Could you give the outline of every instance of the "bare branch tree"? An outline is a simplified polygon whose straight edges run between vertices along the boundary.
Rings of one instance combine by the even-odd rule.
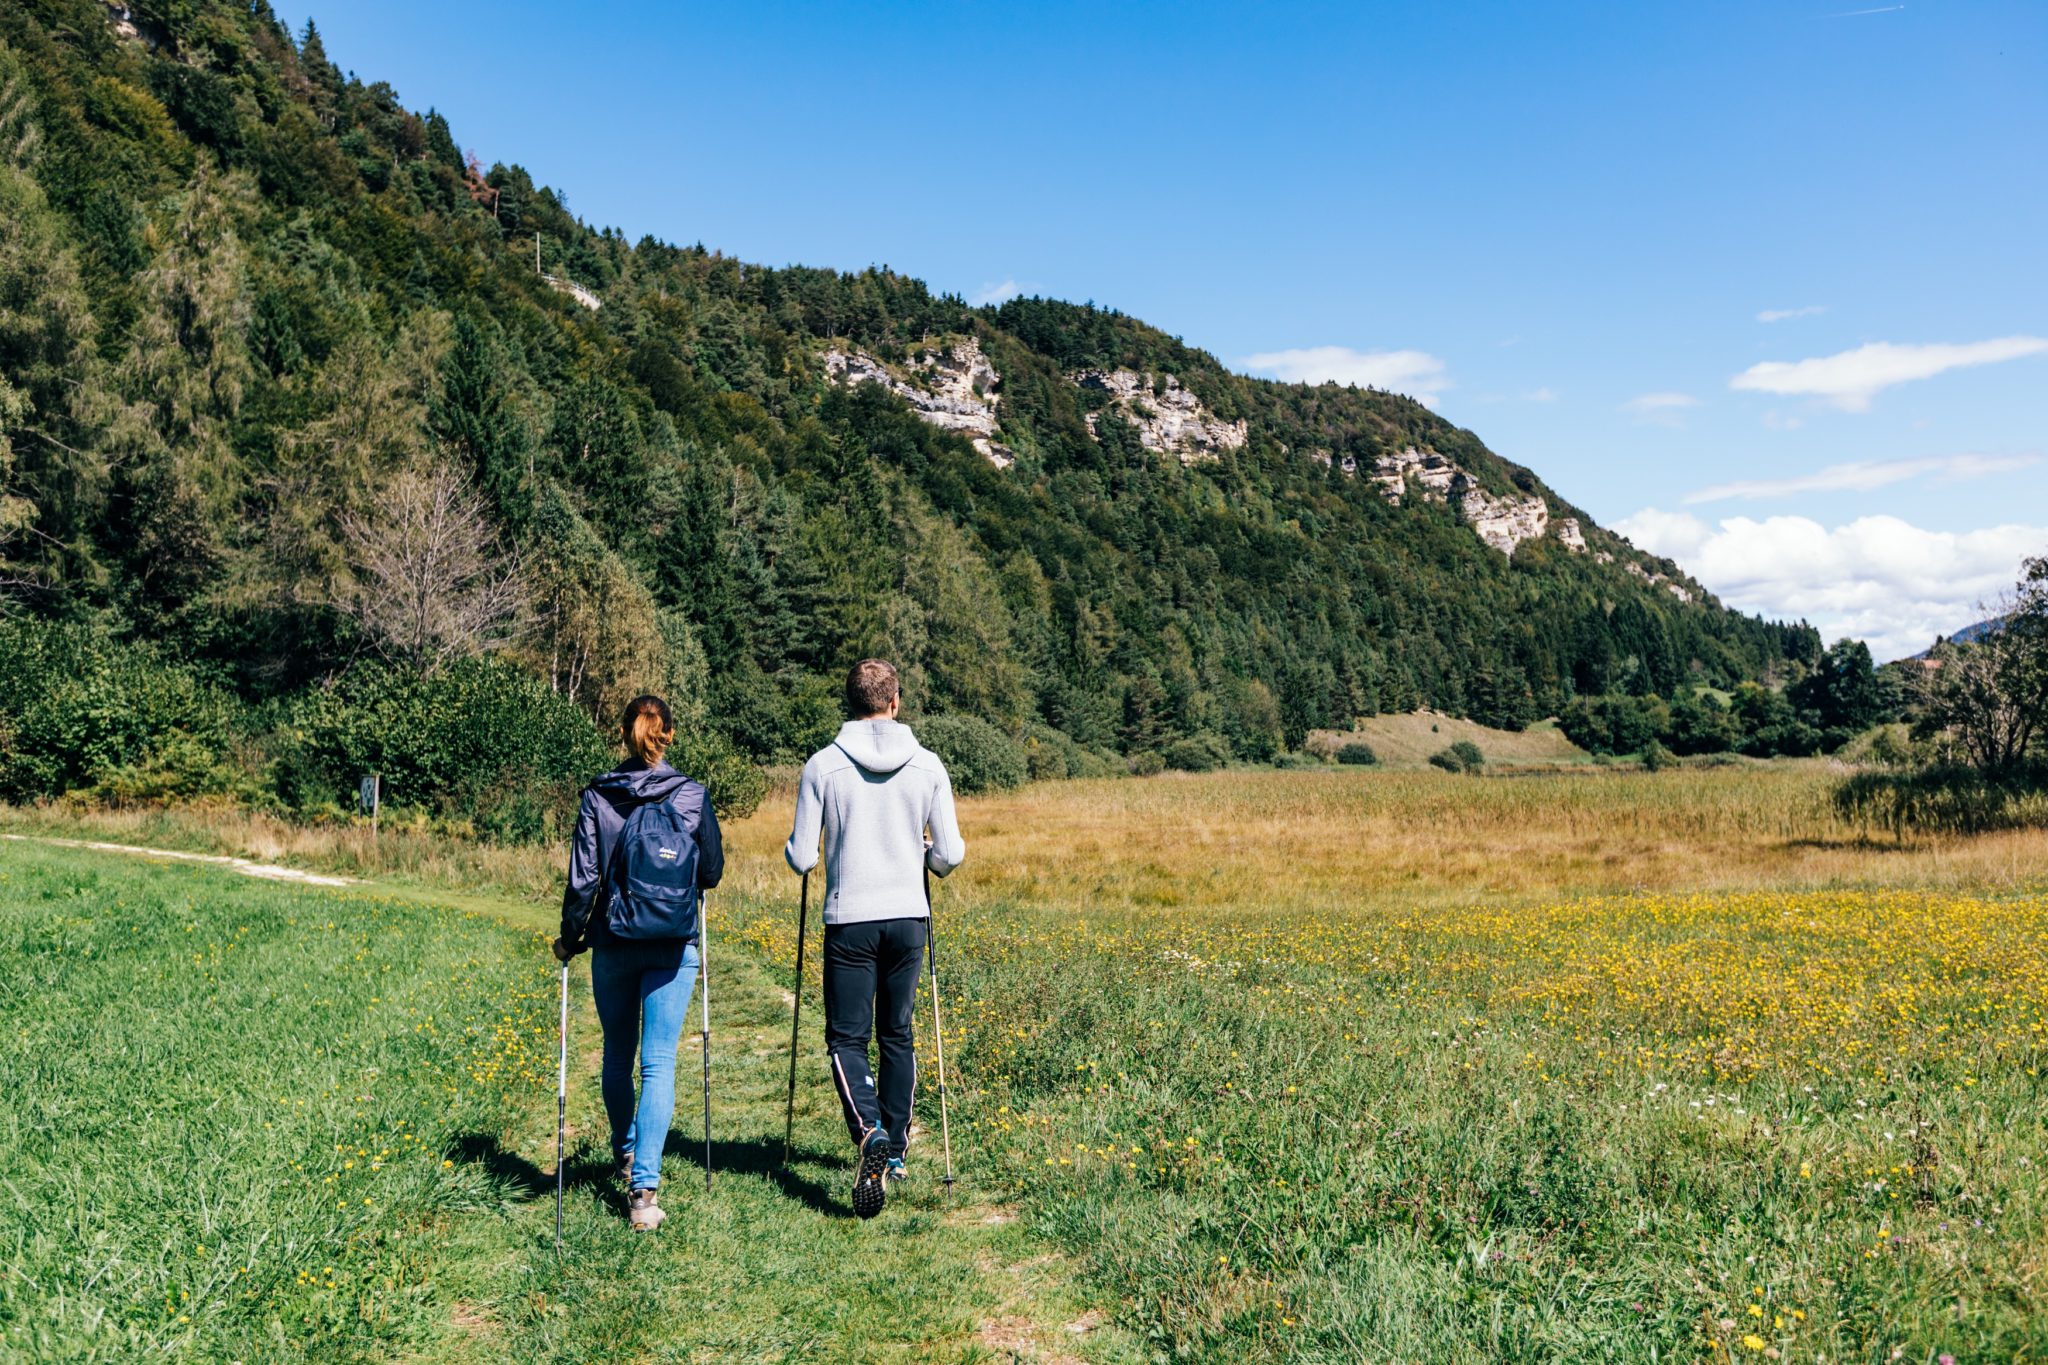
[[[525,600],[524,576],[515,556],[497,549],[495,533],[482,502],[459,473],[446,465],[401,470],[384,484],[370,513],[346,518],[343,526],[357,578],[346,608],[386,652],[431,673],[452,660],[498,648],[514,640]]]
[[[2021,583],[1998,603],[1997,625],[1981,640],[1965,644],[1948,643],[1936,649],[1922,686],[1922,712],[1916,729],[1981,771],[1998,774],[2023,762],[2048,730],[2048,558],[2028,559]]]

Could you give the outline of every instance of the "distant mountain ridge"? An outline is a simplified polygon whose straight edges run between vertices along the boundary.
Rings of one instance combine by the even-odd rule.
[[[401,470],[452,467],[469,482],[499,545],[518,557],[526,614],[505,654],[599,714],[642,686],[694,687],[702,715],[759,758],[797,754],[831,715],[831,676],[865,653],[898,658],[920,709],[969,713],[1046,744],[1134,754],[1200,735],[1254,758],[1358,715],[1431,706],[1509,727],[1555,710],[1575,693],[1730,684],[1801,667],[1820,652],[1814,630],[1732,613],[1670,561],[1643,554],[1472,433],[1393,393],[1252,379],[1144,323],[1096,306],[1025,297],[978,309],[891,270],[763,269],[714,251],[590,228],[520,168],[465,159],[445,118],[408,111],[391,88],[342,75],[313,25],[293,36],[261,1],[163,0],[117,24],[98,0],[35,0],[0,12],[0,148],[0,262],[16,265],[0,348],[5,487],[28,508],[29,533],[0,543],[0,573],[31,612],[95,619],[159,642],[258,700],[335,675],[376,645],[362,623],[362,528],[387,515]]]
[[[1951,634],[1937,639],[1934,645],[1909,657],[1916,660],[1922,660],[1930,657],[1935,649],[1945,643],[1965,644],[1978,642],[1996,633],[2003,628],[2006,618],[2001,616],[1991,618],[1965,626]]]

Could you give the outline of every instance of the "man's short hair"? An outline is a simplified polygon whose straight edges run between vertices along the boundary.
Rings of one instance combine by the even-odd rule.
[[[886,712],[901,690],[896,668],[886,660],[871,658],[862,660],[851,669],[845,682],[845,703],[850,717],[856,719],[872,717]]]

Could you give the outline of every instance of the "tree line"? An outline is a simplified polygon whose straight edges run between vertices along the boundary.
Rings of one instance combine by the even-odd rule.
[[[97,0],[23,0],[0,13],[0,591],[29,657],[102,660],[110,677],[162,670],[197,709],[167,724],[164,753],[208,750],[247,786],[302,810],[340,805],[363,765],[404,766],[396,746],[419,741],[379,699],[456,686],[477,720],[558,736],[560,715],[601,720],[641,689],[668,693],[706,763],[742,790],[746,765],[794,760],[832,729],[836,675],[864,654],[898,661],[915,714],[1016,748],[1036,774],[1275,758],[1317,728],[1424,704],[1510,728],[1606,694],[1669,697],[1761,681],[1773,697],[1824,663],[1816,632],[1678,598],[1624,565],[1669,575],[1466,431],[1392,393],[1257,382],[1114,310],[1029,298],[979,310],[893,270],[763,269],[716,251],[591,227],[520,167],[466,156],[444,117],[408,110],[390,86],[342,73],[313,23],[291,34],[262,1],[164,0],[132,7],[139,38],[118,36]],[[858,346],[889,362],[971,335],[996,366],[1007,470],[875,388],[829,383],[819,356],[826,344]],[[1614,562],[1538,539],[1508,558],[1483,545],[1448,507],[1413,498],[1393,507],[1358,469],[1413,444],[1449,454],[1490,492],[1543,495]],[[1092,366],[1174,375],[1222,418],[1248,422],[1247,445],[1194,468],[1153,452],[1070,375]],[[28,755],[18,720],[7,734],[16,796],[99,781]],[[597,292],[595,312],[550,287],[547,274]],[[410,799],[424,801],[441,768],[421,763]],[[313,724],[351,706],[371,720]]]

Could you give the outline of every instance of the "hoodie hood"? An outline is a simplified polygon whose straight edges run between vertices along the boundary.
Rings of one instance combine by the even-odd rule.
[[[844,722],[835,741],[836,746],[863,770],[878,774],[889,774],[901,769],[921,750],[909,726],[888,718]]]
[[[670,799],[688,779],[665,762],[648,766],[633,760],[600,776],[590,784],[593,789],[612,798],[627,797],[639,802]]]

